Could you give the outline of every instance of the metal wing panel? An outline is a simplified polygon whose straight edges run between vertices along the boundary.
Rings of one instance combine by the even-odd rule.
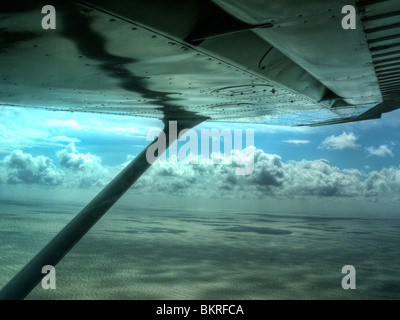
[[[1,10],[0,35],[2,42],[0,53],[0,104],[58,110],[136,115],[148,117],[203,118],[219,121],[238,121],[290,125],[309,124],[325,121],[356,117],[372,107],[366,104],[341,110],[332,108],[338,97],[326,98],[330,91],[313,77],[251,30],[207,39],[197,46],[184,40],[195,27],[202,8],[197,0],[187,1],[181,8],[177,5],[183,1],[173,1],[169,7],[164,2],[153,0],[145,3],[133,1],[101,1],[53,4],[57,9],[57,30],[45,30],[41,29],[41,6],[49,3],[39,3],[11,10],[7,6]],[[135,4],[139,5],[135,14],[128,10]],[[175,18],[167,24],[168,18]]]

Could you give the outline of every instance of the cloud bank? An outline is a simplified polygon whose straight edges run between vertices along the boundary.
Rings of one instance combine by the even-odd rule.
[[[31,184],[56,185],[62,184],[64,177],[64,172],[56,167],[52,160],[44,156],[33,157],[32,155],[24,153],[22,150],[17,149],[3,159],[1,163],[2,167],[3,179],[8,183],[13,184],[24,183]]]
[[[384,168],[379,171],[362,171],[355,169],[341,169],[330,164],[328,160],[323,159],[317,160],[283,161],[279,155],[266,153],[260,149],[254,149],[254,172],[247,176],[240,176],[235,174],[236,163],[240,163],[234,157],[242,157],[246,150],[241,154],[237,151],[232,153],[232,164],[228,165],[222,161],[218,164],[199,160],[200,164],[187,164],[167,162],[156,162],[137,182],[133,187],[137,193],[150,194],[163,193],[188,197],[260,199],[268,197],[274,197],[284,199],[337,197],[367,199],[375,201],[382,199],[399,200],[400,188],[400,167],[394,167]],[[97,155],[78,153],[73,142],[64,149],[60,150],[56,154],[57,162],[44,156],[35,157],[20,150],[15,150],[0,161],[0,173],[3,183],[18,184],[36,184],[57,186],[61,185],[73,188],[89,188],[105,186],[110,181],[123,165],[113,168],[104,166]]]
[[[179,163],[155,163],[133,188],[139,192],[151,193],[156,192],[163,192],[171,194],[186,196],[195,196],[253,199],[261,199],[270,196],[284,199],[337,197],[368,199],[375,201],[380,199],[399,200],[400,182],[400,167],[385,168],[379,171],[362,171],[355,169],[341,169],[332,165],[326,159],[314,160],[291,161],[283,162],[280,156],[266,153],[260,149],[256,149],[254,157],[254,172],[248,176],[239,176],[235,174],[235,166],[219,164],[184,165]]]

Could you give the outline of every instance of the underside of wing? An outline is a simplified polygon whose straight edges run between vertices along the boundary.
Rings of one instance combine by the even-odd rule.
[[[187,0],[166,1],[162,0],[128,1],[93,0],[72,2],[34,1],[0,4],[0,105],[49,109],[67,111],[105,113],[175,119],[195,118],[219,121],[234,121],[284,125],[318,125],[379,118],[381,114],[398,108],[400,96],[399,84],[400,42],[400,2],[396,0],[352,1],[305,1],[217,0],[213,1]],[[343,29],[341,8],[349,3],[356,8],[356,29]],[[41,12],[44,5],[53,5],[56,10],[56,29],[42,29],[42,20],[46,14]]]

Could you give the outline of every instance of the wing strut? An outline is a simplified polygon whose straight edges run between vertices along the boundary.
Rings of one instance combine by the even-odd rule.
[[[151,165],[146,158],[146,152],[150,146],[157,142],[159,136],[151,143],[116,177],[77,215],[24,267],[4,286],[0,292],[0,300],[15,300],[24,299],[42,279],[46,275],[41,273],[43,266],[48,265],[55,266],[93,226],[117,201],[135,182]],[[196,118],[191,120],[183,120],[177,121],[177,132],[181,132],[182,129],[188,129],[194,127],[205,119]],[[168,130],[169,128],[167,121],[164,121],[165,129],[166,144],[167,149],[177,138],[170,139]]]

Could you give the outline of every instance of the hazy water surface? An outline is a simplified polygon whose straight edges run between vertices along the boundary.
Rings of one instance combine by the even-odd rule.
[[[221,210],[209,211],[197,211],[170,209],[151,209],[117,206],[104,216],[100,221],[56,267],[57,275],[57,290],[43,290],[39,284],[27,298],[32,299],[327,299],[400,299],[399,244],[400,220],[380,217],[313,215],[305,213],[272,212],[268,213]],[[0,286],[2,286],[71,219],[82,206],[31,202],[2,202],[0,209]],[[344,290],[341,286],[341,270],[344,265],[353,265],[356,269],[357,290]]]

